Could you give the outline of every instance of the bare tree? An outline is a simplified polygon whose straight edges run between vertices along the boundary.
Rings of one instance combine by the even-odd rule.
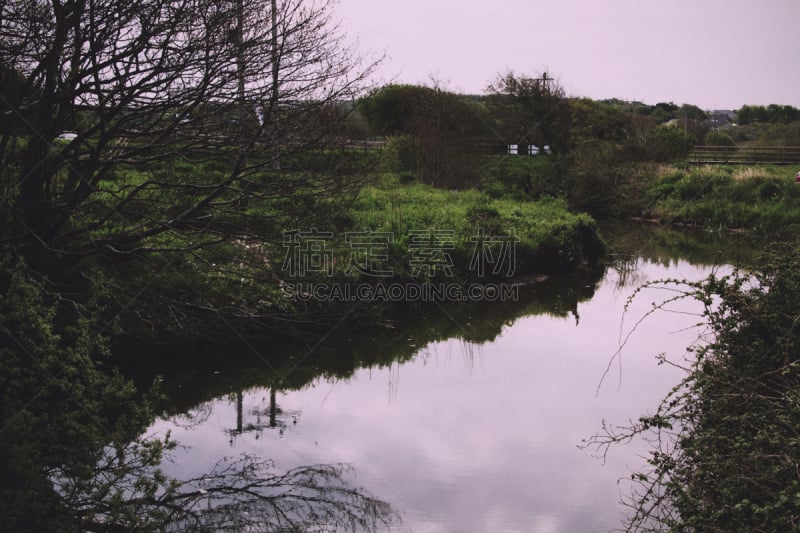
[[[333,19],[329,0],[15,0],[0,3],[0,220],[0,246],[12,250],[62,294],[87,294],[86,269],[102,264],[125,265],[120,275],[109,276],[103,289],[117,308],[146,316],[148,306],[159,308],[176,323],[193,313],[227,311],[249,316],[256,314],[249,306],[221,304],[210,296],[216,290],[199,284],[215,283],[217,294],[232,295],[231,282],[250,276],[233,265],[255,264],[263,270],[270,264],[265,252],[255,258],[249,243],[280,242],[281,233],[304,216],[306,221],[330,211],[319,206],[351,186],[360,175],[351,167],[308,162],[314,147],[339,140],[337,119],[363,87],[376,62],[364,61],[345,39]],[[131,310],[147,289],[159,303]],[[142,281],[142,277],[170,271],[181,279]],[[94,272],[95,284],[106,275]]]
[[[232,231],[215,224],[215,217],[236,209],[246,197],[271,198],[304,193],[320,195],[342,184],[324,172],[273,172],[278,153],[290,154],[325,139],[331,125],[317,119],[320,110],[355,97],[373,65],[362,63],[331,21],[329,2],[290,0],[269,3],[258,0],[215,2],[208,0],[22,0],[2,3],[0,51],[3,79],[0,149],[4,204],[13,220],[13,230],[2,236],[25,256],[78,257],[100,251],[114,256],[152,249],[154,236],[179,230],[195,234],[194,247]],[[64,131],[76,132],[75,138],[56,139]]]
[[[82,478],[60,472],[53,475],[55,489],[77,528],[108,531],[303,531],[377,531],[399,521],[398,517],[388,504],[351,485],[347,479],[352,469],[342,464],[301,466],[280,473],[272,462],[247,455],[222,459],[208,472],[187,480],[172,479],[161,470],[160,463],[170,446],[169,441],[141,440],[119,450],[109,449],[90,476]]]

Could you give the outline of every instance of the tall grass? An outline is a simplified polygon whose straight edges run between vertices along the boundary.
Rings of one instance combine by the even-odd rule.
[[[713,227],[740,228],[762,232],[780,232],[796,229],[800,224],[800,186],[794,182],[794,170],[787,167],[700,166],[687,169],[660,170],[647,192],[649,214],[666,221]]]
[[[398,249],[407,249],[411,232],[429,230],[450,232],[455,246],[454,256],[467,257],[474,251],[476,239],[481,235],[486,237],[515,235],[520,241],[516,244],[518,265],[525,271],[547,271],[580,261],[592,261],[602,254],[603,246],[597,235],[594,222],[588,215],[570,213],[564,200],[546,197],[538,201],[521,201],[492,198],[486,193],[474,190],[456,191],[439,189],[416,183],[402,184],[394,177],[384,177],[379,183],[363,188],[351,212],[354,228],[392,233]]]

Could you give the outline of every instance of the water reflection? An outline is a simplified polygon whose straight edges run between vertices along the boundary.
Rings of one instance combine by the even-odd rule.
[[[603,221],[600,225],[601,232],[611,249],[612,267],[617,263],[613,258],[636,258],[665,266],[675,265],[680,259],[694,264],[710,266],[727,264],[746,265],[756,264],[765,242],[762,237],[702,229],[677,228],[644,222],[616,221]]]
[[[347,380],[362,368],[387,367],[413,359],[421,348],[433,342],[458,338],[468,348],[491,342],[507,327],[520,317],[532,315],[568,317],[575,322],[579,321],[578,307],[580,303],[591,299],[605,272],[604,267],[593,267],[559,277],[534,277],[519,279],[519,300],[507,302],[464,302],[413,306],[385,310],[380,324],[339,324],[322,343],[309,345],[287,340],[269,339],[250,348],[215,347],[204,350],[200,347],[155,357],[138,367],[148,369],[148,374],[139,380],[146,383],[153,373],[164,376],[163,389],[170,399],[166,409],[169,414],[180,414],[205,401],[251,387],[264,387],[278,390],[295,390],[306,386],[319,378]]]
[[[686,324],[691,308],[644,324],[619,356],[613,377],[596,389],[625,328],[619,323],[628,297],[640,283],[665,277],[699,279],[724,262],[753,262],[752,248],[707,234],[691,235],[623,227],[607,230],[613,255],[606,269],[583,269],[569,276],[520,280],[520,300],[501,304],[461,304],[385,310],[378,328],[363,324],[341,325],[318,346],[270,340],[245,353],[230,347],[168,354],[169,368],[138,357],[142,383],[150,383],[154,373],[163,374],[164,416],[150,428],[157,439],[130,440],[149,420],[121,379],[102,373],[66,349],[59,358],[26,358],[18,367],[26,372],[5,398],[0,436],[1,514],[16,513],[7,526],[18,531],[52,529],[51,523],[80,530],[140,529],[169,530],[390,529],[401,531],[606,531],[619,524],[617,481],[636,465],[638,448],[616,449],[604,467],[575,445],[596,432],[602,419],[620,424],[653,406],[680,377],[676,368],[658,367],[655,355],[681,358],[696,334]],[[628,308],[630,318],[645,314],[659,294],[647,293]],[[395,526],[390,505],[403,514],[403,523]],[[676,249],[687,249],[692,261],[682,260]],[[11,351],[4,351],[4,367],[8,372]],[[61,380],[64,375],[84,375],[76,381]],[[171,455],[173,462],[160,460],[162,452]]]
[[[276,429],[281,436],[289,424],[296,424],[301,413],[293,410],[286,410],[279,406],[277,402],[278,390],[272,386],[268,391],[268,404],[266,390],[258,390],[265,393],[262,398],[262,404],[267,403],[267,405],[261,405],[251,406],[245,409],[244,399],[246,391],[240,389],[229,396],[236,404],[236,424],[234,428],[229,428],[225,431],[230,437],[229,443],[233,445],[236,438],[246,433],[254,433],[256,441],[266,429]]]
[[[716,244],[705,260],[683,261],[667,244],[673,237],[624,233],[611,245],[615,254],[606,271],[582,271],[568,279],[528,280],[522,301],[500,306],[449,306],[444,309],[418,309],[391,317],[381,330],[346,331],[305,356],[301,364],[290,363],[298,374],[280,376],[257,361],[244,369],[229,367],[194,388],[195,397],[212,405],[206,422],[189,430],[166,418],[155,427],[193,446],[175,467],[182,475],[228,453],[265,453],[284,469],[311,462],[343,462],[355,466],[360,484],[391,503],[404,517],[397,531],[608,531],[620,525],[617,483],[639,464],[644,444],[614,450],[604,465],[575,446],[598,430],[601,419],[622,423],[653,407],[681,377],[679,368],[658,366],[657,355],[680,359],[697,334],[691,328],[693,308],[643,323],[622,352],[612,378],[597,387],[622,335],[621,317],[629,295],[642,282],[665,278],[701,279],[723,261]],[[659,293],[647,291],[627,308],[630,317],[646,314]],[[745,257],[740,244],[735,253]]]
[[[172,447],[165,440],[136,441],[122,449],[107,448],[95,468],[94,475],[79,479],[66,470],[56,470],[51,477],[54,489],[61,497],[64,507],[74,514],[74,523],[78,530],[115,531],[300,531],[375,530],[389,526],[397,519],[389,505],[352,486],[348,480],[352,469],[342,464],[319,464],[292,468],[282,472],[275,469],[273,462],[248,454],[222,458],[202,473],[173,482],[166,478],[154,458],[160,451],[159,446]]]
[[[203,448],[194,438],[178,443],[164,430],[137,437],[145,425],[151,423],[148,410],[140,408],[153,398],[132,395],[127,383],[92,366],[88,358],[69,360],[75,354],[66,349],[59,359],[36,360],[32,352],[25,353],[31,360],[26,367],[9,357],[13,352],[0,349],[3,370],[16,378],[5,391],[19,396],[4,395],[0,432],[0,513],[4,531],[295,531],[377,530],[388,527],[397,518],[388,504],[358,487],[351,467],[332,461],[310,461],[280,469],[262,452],[246,453],[234,449],[207,459],[196,471],[170,470],[171,461],[185,453],[184,443]],[[172,418],[171,424],[185,434],[197,433],[220,422],[214,417],[216,401],[203,403],[186,413]],[[240,392],[232,396],[238,408],[236,435],[242,435],[254,428],[243,415],[244,394]],[[266,414],[268,427],[280,428],[282,411],[273,392]],[[58,373],[38,363],[63,363]]]

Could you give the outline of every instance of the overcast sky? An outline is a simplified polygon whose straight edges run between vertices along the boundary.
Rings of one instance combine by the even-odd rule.
[[[653,104],[664,101],[695,104],[705,109],[739,108],[744,104],[788,104],[800,107],[800,0],[490,0],[340,0],[335,13],[349,37],[358,39],[360,50],[388,54],[379,74],[386,80],[407,83],[429,83],[435,78],[451,91],[482,94],[487,84],[506,71],[529,75],[547,71],[561,82],[569,96],[586,96],[596,99],[616,97]]]

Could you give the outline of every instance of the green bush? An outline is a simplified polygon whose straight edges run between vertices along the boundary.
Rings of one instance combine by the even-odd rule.
[[[475,205],[468,208],[466,212],[466,220],[472,227],[481,229],[489,235],[496,235],[503,231],[503,226],[500,214],[497,208],[487,204],[485,205]]]
[[[654,128],[647,134],[646,147],[646,158],[653,161],[670,162],[679,159],[684,159],[688,154],[692,148],[695,142],[695,138],[690,134],[685,132],[681,129],[673,126],[662,125]]]
[[[95,476],[123,476],[122,467],[100,462],[106,450],[119,449],[136,438],[152,420],[150,404],[128,381],[107,365],[110,350],[108,339],[98,333],[99,326],[84,307],[81,316],[75,316],[76,303],[63,307],[30,275],[24,264],[4,254],[0,256],[0,416],[3,424],[0,440],[0,512],[6,529],[17,531],[39,531],[86,530],[79,522],[94,512],[111,514],[122,509],[124,496],[114,503],[116,507],[100,510],[91,507],[102,503],[83,498],[83,488],[90,486]],[[59,490],[54,483],[57,478],[71,487],[69,491]]]
[[[687,175],[675,184],[674,194],[682,200],[691,200],[698,199],[707,194],[712,190],[713,184],[713,179],[706,175]]]
[[[704,144],[710,146],[736,146],[736,143],[733,138],[729,135],[723,132],[715,131],[710,131],[705,137]]]
[[[379,167],[386,172],[414,172],[416,169],[416,164],[418,148],[418,143],[413,137],[404,135],[395,135],[387,138],[385,146],[381,154]]]
[[[766,179],[757,185],[760,199],[765,200],[774,200],[780,197],[782,193],[781,183],[773,179]]]
[[[565,194],[565,183],[555,158],[544,156],[493,156],[484,158],[481,170],[482,179],[478,188],[495,198],[506,197],[523,200],[535,200],[545,196],[561,196]]]
[[[669,289],[676,299],[689,298],[703,304],[704,323],[711,332],[706,341],[691,348],[691,361],[686,378],[668,394],[654,414],[641,417],[632,427],[608,429],[589,441],[601,449],[640,435],[654,445],[648,461],[651,469],[633,474],[626,531],[796,531],[800,512],[800,476],[797,471],[800,454],[800,314],[800,249],[791,246],[762,261],[766,265],[759,272],[712,276],[701,282],[666,281],[648,284]],[[655,306],[653,313],[668,306],[666,302]]]

